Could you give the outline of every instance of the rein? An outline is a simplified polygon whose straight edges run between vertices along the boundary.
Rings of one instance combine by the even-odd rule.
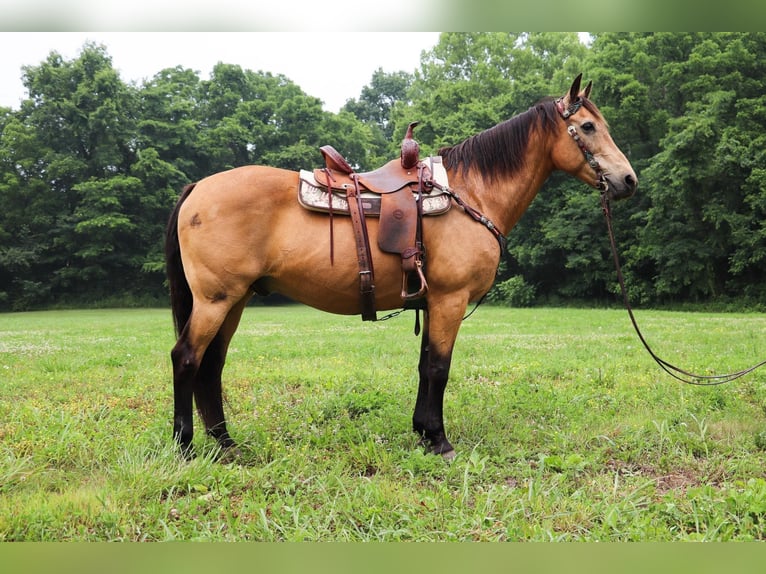
[[[597,183],[595,187],[601,190],[601,206],[606,221],[612,254],[617,276],[621,291],[623,302],[635,331],[645,349],[657,364],[672,377],[686,384],[701,386],[712,386],[719,385],[733,381],[750,373],[762,366],[766,365],[766,360],[744,370],[731,373],[718,375],[699,375],[674,366],[657,355],[648,344],[637,323],[629,299],[619,259],[612,223],[611,209],[607,194],[608,184],[603,171],[598,162],[579,136],[575,127],[569,123],[567,130],[583,154],[586,161],[595,172],[597,177]],[[580,109],[582,102],[579,98],[565,108],[562,98],[556,101],[557,108],[563,120],[566,120]]]
[[[654,361],[665,371],[674,378],[686,384],[701,386],[712,386],[719,385],[733,381],[750,373],[760,367],[766,364],[766,360],[744,370],[731,373],[718,375],[700,375],[678,368],[659,357],[650,347],[639,328],[629,301],[617,250],[612,224],[612,219],[610,205],[606,192],[602,190],[601,197],[601,204],[607,226],[612,254],[624,304],[634,328],[641,342]]]

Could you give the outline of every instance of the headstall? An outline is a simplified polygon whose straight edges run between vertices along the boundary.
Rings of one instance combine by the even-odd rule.
[[[577,131],[576,127],[571,124],[567,124],[567,131],[574,140],[580,149],[590,167],[595,171],[597,178],[597,182],[596,187],[603,192],[608,191],[608,183],[598,161],[582,140]],[[565,121],[579,110],[582,105],[582,99],[579,98],[569,104],[565,109],[562,98],[555,101],[558,112]]]

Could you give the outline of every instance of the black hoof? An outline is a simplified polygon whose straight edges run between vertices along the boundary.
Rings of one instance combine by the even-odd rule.
[[[420,445],[426,448],[431,454],[440,455],[446,460],[452,460],[457,455],[454,449],[447,439],[443,435],[435,439],[431,439],[424,435],[421,435]]]
[[[244,455],[240,448],[232,441],[230,445],[225,447],[222,444],[216,459],[217,462],[224,464],[236,463],[242,460]]]
[[[195,459],[197,455],[192,445],[180,445],[180,453],[183,459],[187,461],[191,461]]]

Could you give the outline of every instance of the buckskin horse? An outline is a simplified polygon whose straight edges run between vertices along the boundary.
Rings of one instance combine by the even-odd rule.
[[[178,338],[171,352],[174,392],[173,435],[183,453],[192,456],[194,402],[206,429],[224,451],[237,452],[224,420],[221,376],[229,345],[251,296],[278,292],[296,301],[330,313],[349,315],[362,314],[357,242],[348,219],[335,217],[333,238],[328,233],[328,216],[306,209],[298,203],[299,173],[266,166],[245,166],[214,174],[185,187],[169,220],[165,248],[173,317]],[[516,116],[438,152],[448,177],[452,209],[440,216],[422,219],[422,241],[427,251],[422,336],[418,368],[419,384],[411,426],[431,452],[451,459],[455,452],[446,435],[443,418],[443,400],[455,342],[467,305],[480,299],[492,287],[505,239],[551,173],[559,169],[604,192],[610,200],[633,196],[639,182],[628,160],[612,140],[605,119],[590,99],[591,83],[581,92],[581,74],[563,97],[545,99]],[[369,250],[376,275],[375,306],[382,311],[403,308],[401,259],[382,250],[371,240]],[[379,222],[371,217],[366,225],[370,237],[376,237]]]

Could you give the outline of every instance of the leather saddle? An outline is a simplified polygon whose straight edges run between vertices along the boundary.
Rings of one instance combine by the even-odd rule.
[[[330,216],[331,258],[333,262],[333,212],[350,215],[355,237],[359,267],[362,320],[376,320],[374,293],[374,273],[365,217],[379,217],[379,223],[377,240],[379,248],[385,252],[400,255],[403,275],[401,297],[406,302],[421,299],[428,289],[424,268],[425,254],[422,241],[422,221],[425,201],[432,199],[427,208],[430,214],[445,213],[451,204],[448,196],[439,194],[430,195],[434,188],[434,171],[443,169],[438,158],[429,158],[430,162],[422,162],[419,157],[419,146],[411,135],[416,122],[409,125],[402,143],[400,157],[373,171],[357,173],[340,153],[328,144],[319,148],[325,160],[325,167],[301,172],[300,203],[309,209],[328,212]]]
[[[404,168],[400,159],[392,160],[376,170],[357,174],[348,164],[344,158],[331,146],[325,145],[320,148],[326,163],[326,168],[314,169],[314,175],[317,182],[324,187],[339,191],[345,191],[359,183],[360,189],[383,195],[392,193],[400,190],[406,186],[417,185],[419,181],[419,165],[417,164],[411,168]],[[426,180],[430,180],[430,175]]]

